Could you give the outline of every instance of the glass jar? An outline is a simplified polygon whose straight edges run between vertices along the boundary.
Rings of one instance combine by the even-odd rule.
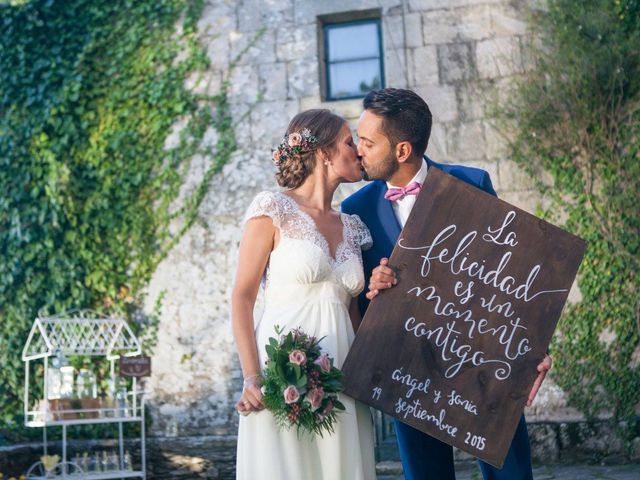
[[[76,383],[76,396],[79,398],[97,398],[97,385],[96,376],[89,370],[85,368],[81,368],[77,376]]]
[[[126,387],[121,387],[117,390],[115,400],[116,412],[117,417],[124,417],[129,416],[128,403],[127,392]]]
[[[62,376],[60,368],[60,353],[61,352],[57,351],[55,356],[52,357],[50,365],[47,370],[47,393],[46,398],[50,400],[55,399],[60,399],[61,395],[60,389],[61,391]]]
[[[60,393],[60,398],[67,399],[73,398],[74,390],[74,367],[68,365],[60,367],[61,376]]]

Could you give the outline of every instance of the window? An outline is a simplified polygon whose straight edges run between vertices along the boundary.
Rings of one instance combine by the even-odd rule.
[[[380,18],[338,23],[327,23],[323,24],[324,51],[325,96],[327,100],[336,100],[363,97],[367,92],[384,87],[382,44]]]

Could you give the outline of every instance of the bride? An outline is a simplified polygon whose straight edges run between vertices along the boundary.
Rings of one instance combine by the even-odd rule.
[[[261,369],[266,359],[265,347],[269,337],[276,336],[274,326],[278,325],[286,332],[299,327],[307,334],[323,339],[320,346],[341,368],[361,319],[355,299],[364,287],[361,248],[371,247],[371,236],[358,216],[337,213],[330,207],[333,194],[340,183],[361,180],[361,166],[348,124],[340,117],[326,110],[310,110],[296,115],[291,121],[283,141],[273,153],[277,183],[286,190],[282,192],[262,192],[252,201],[245,218],[245,228],[240,245],[238,266],[232,297],[232,323],[244,379],[242,395],[235,407],[240,414],[237,454],[237,478],[241,480],[263,478],[271,480],[300,479],[338,479],[363,480],[376,479],[372,420],[368,407],[341,394],[340,399],[347,409],[339,414],[334,433],[314,437],[278,427],[272,414],[263,408],[261,388]],[[265,290],[265,309],[261,318],[254,323],[253,310],[261,280]]]

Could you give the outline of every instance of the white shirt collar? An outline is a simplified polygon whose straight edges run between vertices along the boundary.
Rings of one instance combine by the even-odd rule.
[[[424,158],[423,159],[422,164],[419,170],[413,178],[408,182],[406,186],[410,184],[414,181],[420,183],[421,187],[426,179],[428,171],[428,166]],[[401,188],[391,184],[388,182],[386,182],[388,189],[393,188]]]

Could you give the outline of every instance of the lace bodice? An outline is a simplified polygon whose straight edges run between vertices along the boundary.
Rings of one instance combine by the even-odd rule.
[[[267,269],[265,289],[268,291],[271,284],[275,283],[291,285],[324,282],[333,282],[339,284],[353,297],[364,288],[361,250],[370,248],[372,244],[370,232],[357,215],[340,214],[343,227],[342,240],[336,249],[335,258],[331,257],[328,242],[318,230],[312,217],[302,210],[292,198],[283,193],[266,191],[258,194],[249,207],[245,216],[245,222],[254,217],[269,216],[280,233],[280,242],[271,255]]]

